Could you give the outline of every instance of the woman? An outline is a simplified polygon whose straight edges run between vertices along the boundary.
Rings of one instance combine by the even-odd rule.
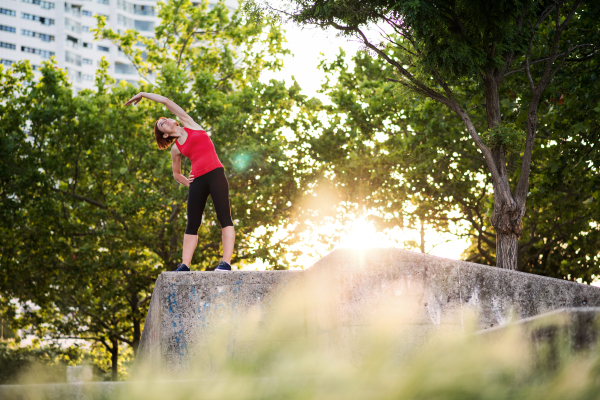
[[[208,195],[211,195],[222,230],[223,258],[214,271],[231,271],[231,260],[235,239],[235,232],[230,212],[228,182],[226,178],[223,166],[219,160],[212,141],[205,131],[179,106],[168,98],[156,94],[141,92],[130,99],[125,105],[137,104],[144,98],[163,104],[174,114],[179,118],[183,127],[175,120],[163,117],[156,121],[154,128],[155,136],[159,149],[165,149],[174,142],[176,146],[171,146],[172,169],[175,180],[180,183],[189,187],[187,213],[187,225],[183,242],[182,262],[175,271],[189,271],[193,254],[198,242],[198,231]],[[181,159],[182,155],[191,159],[192,167],[189,179],[181,174]]]

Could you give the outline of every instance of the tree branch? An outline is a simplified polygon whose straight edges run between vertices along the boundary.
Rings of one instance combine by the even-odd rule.
[[[51,190],[70,196],[81,201],[84,201],[88,203],[103,209],[107,209],[109,208],[105,205],[95,200],[87,198],[83,196],[73,193],[68,192],[58,189],[50,187]]]

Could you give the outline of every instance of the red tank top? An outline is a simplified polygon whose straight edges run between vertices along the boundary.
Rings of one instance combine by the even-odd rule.
[[[206,132],[202,130],[193,130],[188,128],[184,128],[189,135],[183,145],[180,145],[178,141],[175,142],[179,150],[182,154],[190,159],[192,164],[191,173],[194,177],[198,177],[211,171],[217,168],[223,167],[215,151],[214,145]]]

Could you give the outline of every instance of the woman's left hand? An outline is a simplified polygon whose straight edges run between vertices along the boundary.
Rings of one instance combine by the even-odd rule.
[[[142,93],[138,93],[125,103],[125,107],[126,106],[133,104],[135,105],[139,103],[142,99],[143,98]]]

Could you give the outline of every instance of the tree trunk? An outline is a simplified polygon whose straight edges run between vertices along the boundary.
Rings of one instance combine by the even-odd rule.
[[[112,381],[117,381],[118,379],[118,365],[119,347],[119,343],[117,339],[111,339],[112,346],[111,355],[111,365],[112,377]]]
[[[492,225],[496,231],[496,266],[504,269],[517,270],[518,256],[518,240],[522,232],[522,218],[524,214],[524,204],[521,208],[510,192],[510,188],[506,166],[505,151],[503,147],[490,148],[498,174],[498,179],[494,183],[494,209],[491,220]],[[497,70],[486,71],[484,80],[486,99],[486,111],[488,130],[501,124],[501,115],[499,99],[499,83],[500,77]]]
[[[422,218],[420,221],[420,249],[421,253],[425,253],[425,237],[424,222]]]
[[[141,319],[139,315],[139,299],[138,294],[139,293],[135,292],[131,294],[130,302],[132,313],[133,337],[131,345],[134,352],[134,356],[136,356],[139,345],[141,338]]]
[[[507,269],[516,270],[517,265],[518,243],[519,236],[514,233],[503,233],[497,230],[496,266],[498,267]]]
[[[496,266],[505,269],[516,270],[518,263],[518,240],[522,233],[523,229],[522,219],[524,214],[525,209],[524,205],[520,206],[515,204],[511,207],[497,202],[492,213],[491,222],[495,229],[497,238],[496,245]]]
[[[134,356],[137,356],[137,350],[138,350],[141,338],[141,323],[139,319],[135,318],[133,320],[133,336],[132,347],[134,352]]]

